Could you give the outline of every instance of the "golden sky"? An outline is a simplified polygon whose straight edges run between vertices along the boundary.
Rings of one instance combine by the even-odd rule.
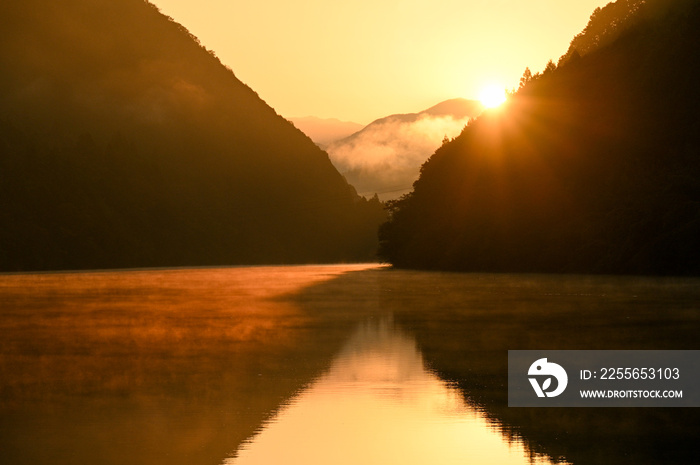
[[[271,106],[284,117],[314,116],[347,120],[365,124],[389,114],[420,111],[449,98],[478,98],[481,89],[489,84],[515,88],[526,65],[534,71],[541,71],[549,59],[556,61],[566,50],[571,39],[585,27],[593,10],[608,4],[608,0],[351,0],[151,0],[161,11],[186,27]]]

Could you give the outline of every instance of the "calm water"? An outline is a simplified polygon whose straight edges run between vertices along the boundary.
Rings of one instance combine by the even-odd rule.
[[[397,329],[390,319],[362,323],[333,361],[329,370],[290,400],[275,416],[266,422],[257,434],[243,443],[233,458],[225,461],[226,465],[269,464],[285,463],[290,464],[431,464],[437,461],[442,464],[506,464],[551,463],[544,458],[529,454],[520,440],[507,440],[483,414],[465,401],[459,390],[428,370],[413,338]]]
[[[433,273],[392,270],[371,265],[332,266],[268,267],[8,275],[0,277],[0,463],[17,464],[332,464],[688,463],[698,462],[694,439],[700,434],[698,409],[508,409],[505,394],[507,349],[698,349],[700,280],[690,279]]]

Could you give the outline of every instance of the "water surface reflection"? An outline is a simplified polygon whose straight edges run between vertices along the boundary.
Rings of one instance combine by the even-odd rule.
[[[586,276],[464,274],[393,270],[371,265],[300,266],[0,275],[0,464],[174,465],[252,463],[419,463],[528,462],[531,450],[580,465],[611,463],[622,465],[699,463],[700,409],[579,409],[511,408],[507,406],[507,349],[697,349],[700,326],[700,281],[696,279]]]
[[[329,370],[296,396],[253,437],[242,444],[234,456],[223,463],[230,465],[268,464],[274,463],[297,464],[425,464],[430,463],[453,464],[501,464],[552,463],[543,457],[528,452],[520,439],[506,440],[496,425],[489,422],[485,415],[468,404],[459,390],[441,379],[427,368],[414,339],[398,329],[390,318],[364,322],[334,360]]]
[[[84,465],[220,464],[235,446],[251,435],[271,411],[327,368],[329,362],[360,319],[350,325],[341,319],[319,321],[294,302],[284,298],[349,272],[375,267],[371,265],[248,267],[0,275],[0,463],[16,465]]]

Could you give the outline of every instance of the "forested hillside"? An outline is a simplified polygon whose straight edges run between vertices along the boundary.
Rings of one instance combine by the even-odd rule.
[[[260,263],[287,263],[371,259],[376,248],[376,228],[384,216],[380,204],[360,198],[315,144],[265,103],[184,28],[143,0],[69,0],[58,2],[8,0],[0,5],[0,270],[20,270]]]
[[[649,0],[645,2],[620,0],[596,12],[584,32],[576,37],[557,68],[552,61],[542,73],[524,73],[520,88],[502,108],[485,112],[451,142],[445,144],[425,163],[412,193],[391,204],[391,219],[380,229],[381,255],[396,266],[467,270],[677,274],[700,273],[700,93],[697,86],[700,73],[700,3],[696,0]]]

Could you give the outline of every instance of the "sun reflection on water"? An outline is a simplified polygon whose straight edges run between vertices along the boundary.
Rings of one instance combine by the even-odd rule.
[[[460,391],[428,370],[414,339],[402,332],[388,319],[363,323],[333,362],[328,372],[309,385],[268,421],[258,433],[242,444],[233,456],[225,461],[224,465],[245,465],[278,463],[307,465],[318,464],[444,464],[485,463],[492,464],[550,464],[546,457],[532,455],[518,439],[506,440],[484,415],[465,401]]]

